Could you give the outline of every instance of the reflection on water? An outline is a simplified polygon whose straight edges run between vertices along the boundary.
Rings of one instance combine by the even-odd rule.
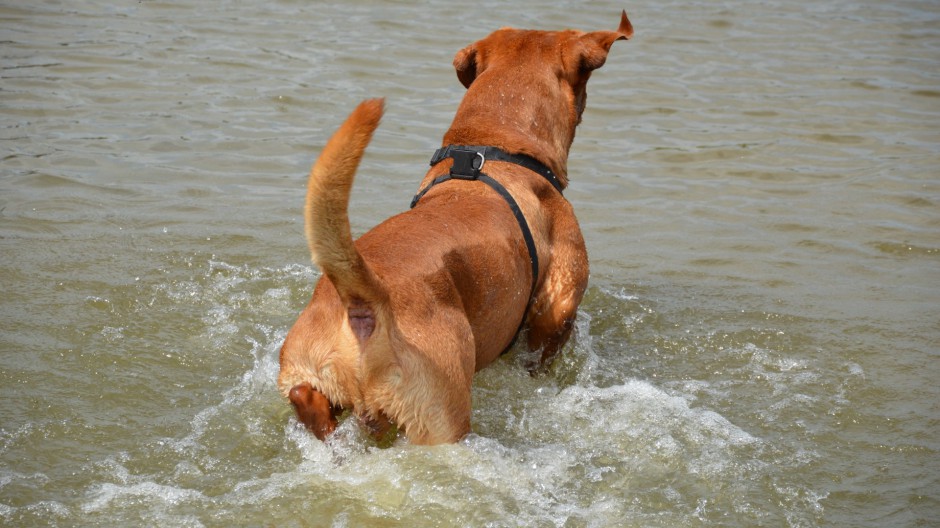
[[[454,4],[316,4],[288,1],[253,5],[161,3],[2,6],[0,216],[0,525],[30,525],[549,526],[923,526],[940,523],[937,366],[940,235],[937,116],[940,106],[940,14],[932,2],[646,3],[537,6],[485,3],[472,18]],[[362,97],[386,95],[389,109],[361,170],[350,207],[356,232],[404,209],[463,92],[449,66],[455,50],[503,25],[549,28],[613,29],[624,6],[636,26],[636,39],[616,44],[607,63],[591,80],[588,108],[572,152],[568,196],[577,210],[592,257],[592,279],[573,340],[547,376],[529,378],[517,350],[476,377],[472,436],[453,446],[377,448],[349,422],[325,445],[303,432],[275,390],[278,348],[318,275],[306,254],[301,225],[303,178],[323,141]]]

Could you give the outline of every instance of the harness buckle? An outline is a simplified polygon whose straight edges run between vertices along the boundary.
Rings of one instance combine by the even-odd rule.
[[[486,160],[483,153],[475,150],[457,148],[450,151],[450,156],[454,160],[450,172],[450,176],[455,179],[468,180],[477,180]]]

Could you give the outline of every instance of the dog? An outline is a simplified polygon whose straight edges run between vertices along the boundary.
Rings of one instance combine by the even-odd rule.
[[[497,359],[523,331],[536,369],[548,364],[569,338],[589,276],[587,250],[572,207],[561,193],[568,184],[567,156],[586,104],[586,84],[593,71],[604,65],[613,42],[632,38],[633,27],[624,10],[617,31],[544,31],[503,28],[457,52],[453,62],[459,80],[467,90],[409,210],[387,219],[353,242],[347,211],[351,186],[360,161],[383,114],[384,99],[364,100],[327,143],[310,172],[305,203],[305,233],[314,263],[323,271],[311,299],[290,330],[280,350],[279,392],[294,406],[298,421],[323,441],[336,427],[341,414],[350,412],[377,438],[401,430],[411,444],[426,445],[457,442],[471,431],[471,385],[474,374]]]

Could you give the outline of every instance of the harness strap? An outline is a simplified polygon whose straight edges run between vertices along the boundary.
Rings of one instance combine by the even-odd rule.
[[[467,146],[449,145],[444,147],[437,149],[431,159],[430,164],[432,166],[443,160],[452,156],[452,152],[456,150],[471,150],[480,154],[485,161],[501,161],[510,162],[528,169],[540,175],[552,184],[559,193],[563,193],[562,184],[552,170],[536,159],[524,154],[510,154],[496,147],[484,146]]]
[[[520,331],[525,321],[525,316],[533,300],[538,278],[539,266],[537,250],[530,228],[518,204],[506,188],[497,181],[481,171],[486,161],[505,161],[514,163],[541,175],[547,180],[561,193],[562,186],[551,170],[533,158],[521,154],[512,155],[494,147],[456,146],[452,145],[437,150],[429,162],[432,166],[447,158],[453,158],[454,162],[449,173],[439,176],[416,194],[411,203],[411,208],[415,207],[422,197],[434,186],[453,179],[481,181],[493,189],[506,201],[519,225],[529,254],[532,273],[532,286],[527,306],[519,326]]]

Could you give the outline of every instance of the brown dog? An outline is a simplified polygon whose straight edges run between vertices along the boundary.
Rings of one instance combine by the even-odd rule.
[[[634,31],[624,11],[617,31],[532,31],[503,28],[458,52],[454,60],[457,76],[468,90],[442,143],[453,147],[436,152],[411,210],[388,219],[353,242],[346,210],[354,174],[383,112],[382,99],[362,102],[326,145],[310,174],[305,208],[306,234],[314,261],[323,272],[310,301],[287,336],[280,353],[279,389],[295,407],[298,419],[322,440],[335,429],[339,412],[350,410],[378,436],[395,423],[415,445],[457,441],[470,431],[471,385],[474,373],[498,358],[511,344],[522,326],[528,329],[528,348],[541,354],[541,363],[548,363],[568,338],[589,277],[585,244],[571,206],[560,192],[567,185],[566,158],[585,107],[587,82],[593,70],[603,66],[613,41],[630,38]]]

